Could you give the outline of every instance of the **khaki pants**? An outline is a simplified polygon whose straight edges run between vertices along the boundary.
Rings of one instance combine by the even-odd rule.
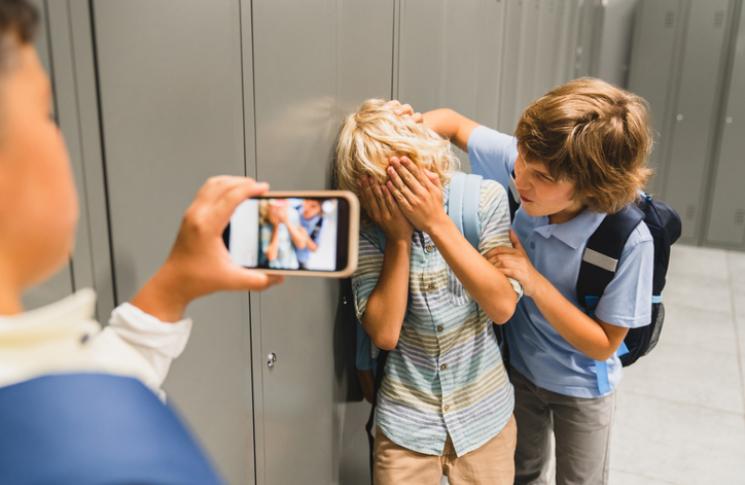
[[[444,474],[451,485],[477,485],[481,484],[498,485],[512,485],[514,478],[514,457],[517,433],[515,420],[513,416],[503,430],[496,436],[479,448],[460,457],[456,456],[449,437],[442,456],[435,456],[418,453],[399,446],[391,441],[378,429],[376,433],[374,448],[374,485],[439,485]]]

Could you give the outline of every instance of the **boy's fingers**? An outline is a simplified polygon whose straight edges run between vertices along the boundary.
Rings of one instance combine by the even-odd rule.
[[[390,211],[385,200],[385,197],[379,184],[375,184],[373,188],[377,205],[378,205],[381,215],[389,215]]]
[[[393,182],[389,180],[387,183],[388,190],[392,193],[397,203],[398,207],[404,210],[404,211],[413,212],[412,206],[407,198],[402,191],[398,190],[394,187]]]
[[[231,281],[229,282],[231,289],[240,290],[244,290],[261,291],[280,283],[283,282],[283,277],[278,275],[268,275],[259,271],[250,270],[243,268],[236,268],[231,275]]]
[[[388,187],[399,202],[404,197],[408,202],[412,203],[416,198],[414,194],[408,186],[407,186],[394,167],[388,167],[389,181]]]
[[[515,248],[521,251],[523,250],[523,248],[518,236],[517,235],[514,230],[515,229],[510,229],[510,239],[512,243]]]
[[[381,186],[385,197],[385,201],[388,206],[389,210],[392,214],[400,210],[390,191],[387,186]]]
[[[401,163],[406,170],[413,175],[420,185],[424,188],[429,187],[432,183],[422,169],[416,166],[411,160],[406,157],[401,157]]]
[[[269,185],[265,183],[257,183],[250,179],[245,179],[229,184],[230,188],[217,200],[214,212],[214,216],[217,222],[221,227],[226,224],[238,205],[246,200],[266,193],[269,189]]]

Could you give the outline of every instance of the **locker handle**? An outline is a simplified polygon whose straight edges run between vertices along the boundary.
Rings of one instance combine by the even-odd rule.
[[[271,369],[275,366],[277,361],[277,357],[276,353],[272,352],[267,355],[267,367]]]

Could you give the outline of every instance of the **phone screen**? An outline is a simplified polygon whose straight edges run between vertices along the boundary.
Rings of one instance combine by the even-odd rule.
[[[243,267],[282,270],[334,272],[346,268],[348,255],[349,203],[344,197],[311,197],[307,198],[293,197],[261,197],[246,200],[237,207],[223,236],[233,262]]]

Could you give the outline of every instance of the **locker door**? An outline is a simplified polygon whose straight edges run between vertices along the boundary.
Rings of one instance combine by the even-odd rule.
[[[745,151],[745,92],[742,88],[745,84],[745,9],[741,9],[739,25],[735,47],[734,58],[729,85],[728,97],[723,116],[722,132],[715,181],[713,189],[707,237],[709,242],[745,249],[745,193],[742,189],[742,184],[745,179],[745,164],[742,157]]]
[[[342,117],[368,97],[391,97],[393,37],[393,0],[384,2],[311,0],[291,2],[253,0],[252,5],[254,36],[254,83],[257,170],[259,178],[269,181],[274,189],[319,189],[329,187],[335,141]],[[288,278],[284,285],[262,295],[251,295],[254,366],[257,484],[290,484],[365,483],[368,479],[367,448],[364,431],[368,408],[363,404],[345,404],[343,365],[346,350],[336,340],[349,322],[334,322],[338,301],[338,281],[318,278]],[[277,362],[270,368],[265,358],[273,352]]]
[[[524,109],[537,97],[536,87],[536,68],[538,60],[538,36],[536,31],[539,22],[541,5],[540,0],[523,0],[523,4],[520,27],[520,57],[517,68],[516,100],[517,100],[515,124]]]
[[[560,6],[557,0],[544,0],[540,6],[536,35],[538,37],[537,42],[535,77],[533,85],[534,97],[541,96],[554,86],[554,75],[556,71],[560,45],[559,30],[561,17],[559,12]]]
[[[428,0],[407,0],[402,2],[400,23],[398,75],[398,94],[401,99],[411,103],[417,110],[423,111],[440,107],[449,107],[488,126],[495,127],[498,121],[504,15],[504,2],[494,0],[477,0],[432,2]],[[467,170],[467,155],[459,153],[461,159]]]
[[[177,9],[170,1],[137,0],[133,1],[96,0],[93,5],[111,220],[115,277],[120,301],[127,301],[159,266],[168,253],[180,223],[181,216],[206,177],[219,174],[245,175],[241,30],[250,29],[250,25],[242,24],[239,2],[228,0],[190,0],[179,2]],[[173,365],[165,387],[171,401],[180,409],[229,483],[253,483],[253,445],[249,323],[246,294],[213,295],[190,306],[187,313],[194,319],[194,328],[186,351]]]
[[[691,2],[686,34],[679,93],[676,102],[675,121],[666,173],[665,198],[680,214],[683,220],[683,240],[696,241],[700,234],[703,209],[703,193],[710,160],[723,59],[726,21],[731,8],[731,2],[727,0],[714,0],[706,2]]]
[[[506,0],[504,30],[504,41],[500,90],[499,115],[498,130],[507,133],[513,133],[523,108],[519,103],[517,96],[519,79],[518,72],[523,61],[521,27],[523,12],[527,7],[524,0]]]
[[[656,174],[649,183],[646,190],[654,195],[663,192],[665,169],[664,162],[671,136],[671,119],[673,115],[673,97],[678,78],[676,66],[680,44],[679,40],[683,31],[683,6],[681,0],[662,0],[653,2],[641,2],[638,6],[630,64],[628,89],[644,98],[649,102],[652,126],[655,136],[655,144],[648,163]]]
[[[43,283],[28,290],[23,297],[23,303],[25,308],[34,308],[51,303],[72,293],[74,289],[73,284],[71,263],[61,268],[53,277]],[[59,97],[54,85],[54,74],[51,69],[52,64],[51,59],[49,40],[49,35],[46,22],[49,15],[47,11],[45,2],[41,0],[33,0],[32,2],[38,10],[41,19],[36,41],[36,47],[42,64],[49,75],[55,92],[55,98]],[[59,117],[55,106],[53,106],[57,120]]]

